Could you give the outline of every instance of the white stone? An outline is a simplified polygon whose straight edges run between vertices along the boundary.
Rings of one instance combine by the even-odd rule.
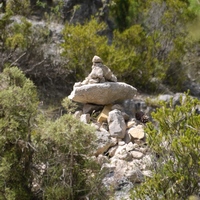
[[[80,121],[87,124],[90,122],[90,114],[82,114],[80,118]]]
[[[104,163],[101,168],[102,171],[103,169],[103,171],[108,173],[109,172],[114,171],[116,167],[115,166],[110,164],[111,163]]]
[[[90,125],[96,129],[96,130],[100,130],[101,124],[97,123],[91,123]]]
[[[80,111],[76,111],[74,114],[74,115],[76,119],[80,119],[81,115],[83,114],[83,112],[79,110]]]
[[[138,125],[134,127],[129,129],[128,132],[134,139],[142,139],[146,136],[145,135],[144,129],[142,125]]]
[[[129,152],[131,153],[133,158],[137,159],[141,159],[142,158],[144,154],[138,151],[133,151]]]
[[[132,151],[135,149],[135,145],[131,142],[130,143],[126,145],[126,150],[127,152]]]
[[[124,141],[120,141],[119,140],[118,145],[121,146],[125,145],[125,142]]]
[[[115,158],[127,161],[131,161],[133,157],[132,158],[132,154],[126,151],[126,145],[122,146],[118,146],[117,150],[116,151],[114,156]]]
[[[128,121],[127,124],[127,129],[129,129],[136,125],[136,122],[134,121]]]
[[[142,171],[142,173],[144,176],[151,177],[153,176],[153,172],[150,170],[144,170],[146,171]]]
[[[97,162],[101,165],[103,165],[105,163],[109,163],[109,161],[108,157],[101,154],[97,157]]]
[[[107,151],[109,158],[110,156],[110,158],[114,156],[116,151],[118,147],[119,146],[114,146],[110,148],[109,147],[108,153]]]

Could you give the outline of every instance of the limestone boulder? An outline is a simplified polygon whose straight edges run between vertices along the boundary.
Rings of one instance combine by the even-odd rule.
[[[123,82],[106,82],[104,83],[89,84],[83,85],[75,85],[72,92],[71,93],[68,97],[70,99],[77,102],[84,103],[91,103],[101,105],[106,105],[111,104],[116,102],[120,102],[127,99],[132,99],[135,95],[137,91],[137,89],[130,85]]]
[[[108,116],[108,120],[109,130],[111,137],[120,138],[118,139],[123,139],[125,137],[126,129],[126,124],[122,115],[121,111],[117,110],[117,109],[110,111]]]

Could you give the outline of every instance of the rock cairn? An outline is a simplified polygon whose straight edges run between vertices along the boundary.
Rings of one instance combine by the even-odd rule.
[[[143,181],[145,176],[151,176],[150,168],[153,162],[152,157],[148,152],[148,149],[145,141],[146,135],[144,129],[145,124],[148,120],[148,117],[143,112],[135,110],[131,112],[126,112],[128,108],[125,102],[128,100],[132,101],[137,92],[137,89],[123,82],[118,82],[116,77],[107,66],[103,65],[102,59],[95,55],[92,60],[93,64],[91,73],[87,76],[83,82],[75,83],[72,93],[67,97],[72,100],[83,104],[82,110],[77,111],[74,113],[75,117],[79,119],[83,122],[95,127],[96,131],[97,141],[96,139],[97,148],[94,153],[94,157],[101,166],[101,169],[105,174],[103,182],[107,188],[113,188],[115,192],[115,199],[122,199],[122,195],[124,199],[129,199],[128,192],[134,185]]]

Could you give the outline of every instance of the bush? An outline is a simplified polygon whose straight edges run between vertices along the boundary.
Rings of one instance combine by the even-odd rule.
[[[40,184],[40,188],[43,192],[43,198],[49,200],[53,199],[58,200],[65,199],[76,200],[85,198],[92,199],[104,199],[106,198],[101,181],[101,177],[99,173],[101,167],[90,157],[93,156],[95,135],[91,126],[84,124],[69,114],[66,114],[55,121],[46,120],[35,136],[37,142],[36,144],[38,152],[34,159],[36,166],[43,166],[43,173],[35,175],[37,184]],[[65,100],[63,105],[69,105]]]
[[[18,15],[29,16],[31,12],[29,0],[9,0],[7,3],[6,9],[8,10],[12,10],[13,14]]]
[[[43,114],[39,115],[38,106],[38,100],[35,86],[29,79],[28,80],[16,66],[12,68],[6,68],[0,75],[0,169],[0,199],[21,199],[25,200],[32,199],[69,199],[73,200],[87,197],[91,199],[106,199],[102,185],[99,165],[92,159],[95,145],[94,144],[95,136],[94,131],[91,126],[84,124],[69,114],[64,115],[55,121],[45,118]],[[69,113],[74,110],[74,105],[66,98],[63,103]]]
[[[67,67],[68,69],[72,70],[72,73],[77,80],[81,80],[83,79],[90,73],[92,64],[92,59],[94,55],[98,55],[102,57],[102,59],[103,59],[108,56],[109,48],[107,44],[107,39],[105,36],[101,36],[97,33],[101,31],[105,28],[105,24],[101,23],[99,23],[95,20],[94,19],[83,25],[79,24],[75,25],[67,24],[66,25],[63,32],[65,42],[62,44],[63,50],[63,56],[65,56],[69,61]]]
[[[154,174],[152,178],[147,178],[144,183],[136,188],[132,193],[132,199],[172,199],[177,200],[182,199],[186,199],[191,195],[198,195],[199,191],[200,173],[199,175],[200,154],[199,150],[200,138],[200,115],[195,111],[195,106],[200,104],[198,100],[187,95],[182,97],[181,104],[174,107],[173,108],[172,101],[169,106],[163,104],[152,116],[155,124],[151,123],[147,125],[146,131],[148,135],[148,143],[152,151],[157,157],[154,170]]]
[[[6,68],[0,75],[0,150],[1,148],[0,157],[0,199],[31,199],[31,187],[32,177],[31,168],[33,151],[32,146],[31,132],[33,128],[33,120],[36,114],[38,102],[37,96],[36,89],[32,82],[25,77],[20,70],[15,67],[11,68]]]
[[[64,31],[63,54],[69,61],[67,66],[72,72],[77,81],[83,80],[85,76],[89,75],[91,64],[92,66],[91,60],[94,55],[100,56],[108,67],[110,67],[117,76],[119,81],[125,81],[130,84],[135,85],[141,90],[151,92],[155,92],[159,87],[159,83],[165,83],[175,90],[180,90],[182,85],[186,79],[186,66],[183,61],[187,41],[185,39],[186,35],[187,35],[183,28],[187,24],[182,24],[183,20],[188,21],[194,19],[187,14],[186,4],[182,2],[179,2],[178,7],[183,9],[185,11],[177,16],[177,29],[171,28],[171,25],[175,17],[176,7],[174,4],[158,2],[151,3],[149,9],[144,9],[141,4],[140,11],[145,10],[140,24],[134,24],[128,28],[122,31],[114,30],[112,44],[108,45],[107,38],[101,34],[105,28],[105,24],[100,24],[94,19],[82,25],[74,25],[66,24]],[[155,21],[153,13],[159,10],[162,10],[162,15],[158,21]],[[147,21],[143,21],[145,17]]]
[[[156,71],[155,68],[156,59],[152,59],[150,55],[151,47],[149,47],[149,52],[143,51],[146,45],[150,44],[150,39],[145,39],[145,34],[143,28],[139,25],[133,26],[122,33],[115,31],[112,44],[108,45],[106,37],[99,34],[105,29],[105,24],[102,23],[100,24],[94,19],[83,25],[73,25],[67,24],[63,32],[65,41],[62,45],[63,49],[63,56],[70,60],[67,66],[70,71],[71,69],[73,74],[77,81],[83,80],[87,76],[91,70],[92,63],[91,61],[94,55],[97,55],[101,57],[106,65],[117,75],[118,79],[122,81],[125,80],[131,84],[139,85],[141,87],[146,87],[149,83],[150,78],[152,71]]]

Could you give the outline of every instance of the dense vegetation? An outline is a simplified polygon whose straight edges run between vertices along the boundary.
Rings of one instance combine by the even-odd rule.
[[[187,199],[193,195],[199,195],[200,170],[199,166],[200,162],[199,158],[200,154],[199,150],[200,144],[200,115],[195,111],[195,106],[199,104],[199,100],[183,95],[180,101],[180,105],[174,106],[171,99],[170,105],[162,104],[160,108],[158,108],[156,112],[152,114],[155,123],[149,123],[146,129],[148,136],[148,143],[153,153],[157,155],[157,159],[154,164],[154,176],[146,179],[144,183],[132,192],[132,199],[165,199],[167,200],[172,199],[176,200],[183,199]]]
[[[63,104],[66,114],[60,116],[55,119],[48,116],[40,108],[41,95],[36,94],[40,87],[39,94],[45,90],[48,95],[48,86],[60,85],[69,84],[82,80],[89,72],[91,68],[91,60],[94,55],[99,55],[117,76],[119,81],[124,81],[133,85],[142,91],[155,92],[161,92],[159,85],[165,84],[173,91],[184,91],[183,83],[189,78],[199,82],[199,59],[200,39],[198,34],[199,26],[200,7],[198,1],[192,0],[149,0],[145,1],[133,0],[116,0],[108,1],[106,6],[110,10],[108,17],[112,24],[112,38],[108,38],[107,31],[111,29],[106,21],[101,19],[102,10],[83,24],[66,22],[62,33],[63,39],[60,54],[55,56],[47,55],[46,51],[52,44],[51,33],[48,28],[51,21],[58,22],[61,18],[62,0],[49,1],[9,0],[6,6],[0,2],[0,9],[5,12],[0,17],[0,119],[0,200],[9,199],[77,199],[85,198],[96,199],[106,199],[106,193],[101,183],[101,176],[98,165],[90,158],[95,147],[93,142],[95,138],[94,130],[78,121],[69,113],[73,111],[74,106],[65,97]],[[148,135],[148,143],[153,153],[157,155],[158,159],[153,170],[155,175],[131,193],[133,199],[186,199],[191,195],[197,195],[199,191],[199,168],[200,116],[196,113],[194,107],[200,102],[187,95],[178,106],[168,105],[162,105],[152,116],[155,123],[148,124],[146,131]],[[46,21],[46,26],[34,26],[26,17],[31,18],[38,10],[42,13],[40,17]],[[80,6],[74,6],[72,14],[78,10]],[[12,19],[18,14],[17,21]],[[55,101],[57,96],[52,95]],[[55,90],[49,92],[54,94]]]
[[[8,199],[12,200],[17,199],[71,199],[79,199],[85,197],[92,199],[105,199],[99,171],[99,167],[91,158],[94,147],[95,134],[92,128],[75,119],[72,115],[66,114],[55,121],[46,118],[44,114],[40,113],[38,109],[38,100],[35,87],[33,83],[23,75],[21,71],[15,67],[4,69],[0,76],[0,135],[0,190],[0,200]],[[74,107],[66,98],[62,103],[69,111]]]

